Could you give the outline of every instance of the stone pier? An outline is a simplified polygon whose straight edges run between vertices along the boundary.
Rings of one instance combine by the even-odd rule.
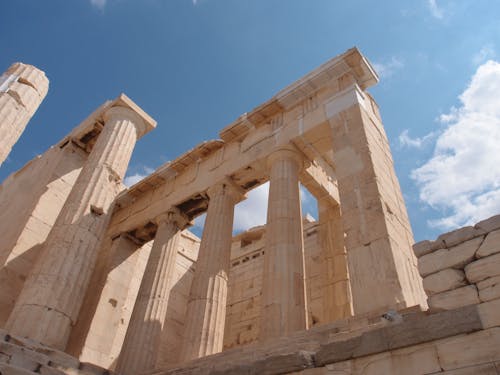
[[[147,116],[139,115],[133,108],[125,106],[130,100],[125,97],[122,106],[116,106],[107,110],[104,116],[105,124],[97,141],[47,239],[39,258],[26,282],[7,323],[7,329],[14,334],[30,338],[59,349],[65,349],[71,328],[75,323],[95,264],[100,242],[110,217],[110,209],[114,199],[121,189],[121,181],[126,171],[136,140],[152,128],[156,124]]]
[[[242,189],[237,186],[228,178],[216,184],[208,190],[209,204],[201,241],[195,273],[191,289],[189,302],[187,308],[186,324],[183,345],[180,359],[186,361],[222,351],[227,296],[227,286],[230,263],[230,257],[234,211],[234,205],[244,197]]]
[[[36,111],[48,92],[49,82],[44,72],[38,69],[33,66],[21,63],[14,63],[0,78],[0,167],[9,154],[12,148],[23,132],[27,124]]]
[[[117,366],[117,373],[125,375],[134,375],[154,368],[157,360],[161,336],[166,317],[169,297],[172,286],[172,277],[176,261],[179,239],[181,232],[189,222],[185,216],[177,209],[172,209],[159,216],[156,221],[158,228],[139,291]]]

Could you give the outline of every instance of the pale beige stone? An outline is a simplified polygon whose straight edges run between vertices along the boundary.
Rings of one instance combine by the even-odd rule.
[[[447,248],[449,248],[462,243],[476,237],[483,235],[484,231],[471,226],[466,226],[447,233],[442,234],[437,238],[436,242],[443,242]]]
[[[460,269],[473,260],[475,252],[476,252],[483,240],[480,236],[449,249],[441,249],[429,254],[423,256],[418,259],[418,266],[420,273],[423,277],[447,268],[453,268]]]
[[[282,336],[298,330],[303,330],[307,328],[307,312],[305,290],[303,231],[298,176],[303,164],[302,156],[296,151],[292,149],[279,149],[268,160],[270,171],[270,181],[267,223],[267,232],[264,258],[259,339],[261,341]]]
[[[172,281],[180,235],[180,231],[185,227],[188,221],[178,209],[172,209],[157,219],[158,228],[132,315],[116,369],[118,373],[133,375],[154,368],[157,362],[160,345],[161,333],[164,328],[170,294],[173,285]]]
[[[486,362],[491,362],[500,360],[500,352],[498,349],[500,346],[500,328],[496,327],[467,335],[459,336],[455,338],[446,339],[436,343],[439,359],[440,366],[445,370],[450,370],[475,365],[482,364]]]
[[[242,199],[242,191],[229,178],[217,184],[208,191],[210,201],[203,231],[195,274],[191,288],[190,297],[187,309],[185,331],[182,344],[181,359],[185,361],[222,351],[227,295],[227,283],[229,271],[232,230],[235,204]]]
[[[436,294],[430,296],[428,300],[429,306],[430,309],[435,311],[456,309],[456,308],[473,304],[477,304],[480,302],[479,300],[477,288],[473,285],[469,285],[460,288],[445,292]]]
[[[43,252],[26,282],[7,323],[7,328],[15,334],[32,338],[61,349],[65,348],[70,332],[70,328],[76,321],[94,265],[98,250],[98,246],[109,219],[108,211],[120,187],[119,182],[124,176],[136,139],[148,129],[144,120],[131,109],[124,107],[113,107],[107,111],[107,122],[93,149],[45,243]]]
[[[500,229],[500,215],[497,215],[490,218],[484,220],[476,224],[475,227],[480,229],[484,231],[486,233],[494,231],[498,229]]]
[[[414,244],[412,247],[415,254],[417,258],[421,258],[420,257],[429,253],[433,251],[432,248],[432,241],[426,240],[425,240]]]
[[[478,289],[479,293],[480,300],[484,302],[499,298],[500,298],[500,276],[494,276],[496,277],[491,277],[479,282],[476,284]]]
[[[6,158],[23,132],[28,122],[39,106],[47,94],[49,82],[44,72],[38,69],[33,66],[21,63],[14,63],[1,77],[0,84],[0,166]]]
[[[476,253],[476,256],[480,258],[494,254],[500,252],[500,230],[497,230],[488,234],[479,248]]]
[[[478,311],[482,322],[483,328],[487,329],[493,327],[500,326],[500,298],[492,301],[481,303],[478,307]]]
[[[475,283],[486,279],[490,277],[500,276],[500,254],[495,254],[487,257],[482,258],[473,262],[469,264],[465,267],[465,271],[467,278],[471,283]]]
[[[429,296],[446,291],[455,289],[462,286],[466,285],[465,275],[463,271],[449,268],[430,275],[424,278],[423,281],[424,288],[426,292]]]

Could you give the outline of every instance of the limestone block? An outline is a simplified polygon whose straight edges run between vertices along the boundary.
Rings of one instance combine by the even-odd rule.
[[[469,285],[457,289],[441,293],[432,295],[428,300],[429,308],[434,311],[445,310],[451,310],[459,307],[474,304],[480,303],[477,288],[473,285]]]
[[[429,254],[425,255],[418,259],[418,265],[420,273],[423,277],[447,268],[454,268],[459,269],[461,268],[474,259],[474,254],[479,247],[482,241],[482,237],[478,237],[448,249],[441,249]]]
[[[500,298],[500,276],[494,276],[496,277],[488,278],[477,283],[477,287],[479,292],[479,297],[482,302],[488,301]]]
[[[419,258],[433,251],[432,248],[433,242],[428,240],[424,240],[414,244],[413,246],[413,250],[418,259]]]
[[[447,233],[442,234],[437,238],[437,242],[441,241],[445,243],[446,247],[451,247],[481,235],[484,234],[484,231],[478,228],[475,228],[471,226],[466,226]]]
[[[459,369],[464,367],[496,361],[500,360],[500,328],[495,327],[490,329],[480,331],[467,335],[458,336],[453,338],[442,340],[436,344],[441,367],[445,370]]]
[[[429,296],[446,291],[455,289],[462,286],[466,285],[465,275],[463,271],[449,268],[430,275],[424,278],[423,281],[424,289]]]
[[[492,255],[478,260],[471,263],[465,267],[465,271],[467,278],[471,283],[475,283],[484,279],[500,275],[500,253],[498,254]]]
[[[491,232],[495,230],[500,228],[500,215],[496,215],[496,216],[491,217],[476,224],[475,227],[476,228],[483,230],[486,232]]]
[[[475,375],[479,374],[484,375],[497,375],[496,366],[492,362],[487,364],[483,364],[471,366],[467,366],[463,368],[447,371],[439,372],[446,375]]]
[[[476,253],[476,257],[480,258],[494,254],[500,252],[500,230],[497,230],[488,234]]]
[[[498,299],[486,303],[482,303],[477,307],[481,322],[484,329],[493,327],[500,326],[500,300]]]

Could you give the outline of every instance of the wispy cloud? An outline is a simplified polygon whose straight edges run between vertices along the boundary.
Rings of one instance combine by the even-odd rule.
[[[137,183],[146,177],[153,172],[154,172],[154,169],[146,166],[144,166],[139,168],[140,171],[133,174],[125,177],[123,183],[128,187],[129,187]]]
[[[487,61],[487,60],[494,59],[496,56],[496,52],[492,44],[487,44],[482,47],[477,53],[473,55],[472,59],[472,63],[475,65],[479,65]]]
[[[107,1],[108,0],[90,0],[90,1],[92,5],[93,6],[100,10],[103,10],[105,8]]]
[[[405,129],[398,137],[400,147],[415,148],[419,149],[430,143],[437,135],[437,132],[431,132],[422,137],[418,137],[412,138],[409,134],[409,130]]]
[[[443,213],[441,218],[429,221],[430,226],[442,229],[449,229],[473,223],[500,212],[500,154],[499,150],[500,140],[500,107],[498,103],[498,92],[500,92],[500,62],[488,61],[479,67],[473,76],[469,85],[460,96],[461,105],[457,108],[452,108],[449,114],[439,117],[448,126],[437,138],[433,156],[419,168],[413,170],[411,175],[420,189],[420,200]]]
[[[427,4],[432,16],[437,19],[443,19],[444,17],[444,13],[443,9],[438,6],[437,1],[438,0],[427,0]]]
[[[404,69],[404,61],[397,57],[393,56],[389,61],[383,62],[377,62],[373,64],[375,70],[381,79],[389,78],[399,70]]]

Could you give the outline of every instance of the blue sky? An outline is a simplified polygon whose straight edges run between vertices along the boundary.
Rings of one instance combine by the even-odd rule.
[[[21,61],[35,65],[45,71],[50,80],[50,92],[0,171],[1,180],[63,137],[102,102],[124,92],[158,121],[158,128],[138,143],[128,171],[128,182],[137,179],[204,140],[217,138],[219,130],[281,89],[327,60],[356,45],[375,66],[382,81],[370,90],[379,103],[416,239],[433,238],[440,233],[500,212],[500,36],[500,2],[492,0],[410,0],[391,1],[277,0],[0,0],[0,71],[5,71],[12,62]],[[253,195],[236,213],[238,229],[257,224],[265,215],[265,191],[265,187]],[[313,212],[314,199],[304,196],[304,210]]]

